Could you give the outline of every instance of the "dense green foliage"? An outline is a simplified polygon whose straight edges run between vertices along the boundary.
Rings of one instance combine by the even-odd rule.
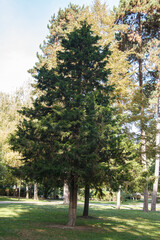
[[[32,107],[29,98],[24,99],[24,93],[19,92],[12,96],[0,93],[0,172],[1,176],[0,180],[3,186],[13,186],[19,182],[15,175],[29,181],[34,180],[44,185],[44,196],[54,187],[63,186],[63,181],[67,180],[70,186],[70,191],[73,178],[77,187],[83,187],[87,185],[103,195],[101,189],[107,186],[109,190],[116,191],[120,185],[127,192],[142,192],[148,183],[150,192],[153,179],[152,174],[154,170],[154,162],[156,154],[156,119],[154,99],[159,91],[157,87],[160,66],[159,55],[159,43],[160,39],[159,22],[159,0],[121,0],[118,8],[112,12],[108,10],[105,4],[101,4],[99,0],[96,0],[92,8],[86,7],[81,7],[71,4],[64,10],[60,9],[57,16],[53,16],[48,27],[49,34],[41,47],[42,55],[37,54],[38,61],[30,72],[35,79],[34,84],[34,95]],[[14,152],[10,150],[7,140],[10,133],[12,133],[10,140]],[[83,24],[84,20],[91,25]],[[133,125],[137,127],[132,129]]]
[[[105,59],[109,52],[107,47],[103,49],[100,46],[96,45],[99,38],[98,36],[94,37],[91,32],[90,27],[84,24],[81,29],[77,29],[68,35],[68,39],[62,39],[62,46],[65,50],[58,53],[57,64],[57,69],[48,70],[44,67],[36,70],[38,73],[36,77],[37,81],[36,87],[40,90],[41,94],[33,103],[33,107],[24,109],[21,113],[26,117],[18,127],[16,135],[12,137],[11,141],[13,145],[13,148],[21,152],[27,164],[37,172],[40,178],[49,174],[56,176],[58,175],[62,180],[71,178],[71,176],[76,176],[82,178],[86,175],[90,174],[94,176],[98,171],[97,166],[97,162],[101,161],[105,161],[102,151],[106,151],[107,142],[114,145],[117,141],[115,137],[113,139],[115,121],[112,116],[112,111],[108,93],[112,91],[112,87],[107,85],[107,78],[109,71],[105,69],[106,61]]]
[[[109,93],[113,91],[113,86],[108,85],[108,75],[110,71],[106,69],[107,59],[110,54],[108,46],[102,47],[98,44],[99,36],[94,36],[90,26],[86,22],[82,22],[80,28],[76,28],[73,32],[67,34],[67,38],[63,38],[61,44],[64,50],[57,53],[57,67],[49,70],[45,66],[37,70],[36,81],[36,87],[41,94],[34,100],[32,108],[24,108],[21,112],[26,118],[20,123],[14,136],[13,134],[10,141],[13,149],[19,151],[23,157],[24,169],[29,169],[29,173],[37,180],[50,176],[56,180],[67,181],[70,189],[70,202],[76,202],[77,187],[79,183],[98,185],[101,179],[101,185],[104,181],[103,177],[110,173],[110,169],[113,164],[115,169],[123,164],[125,173],[124,147],[120,144],[121,140],[121,132],[117,116],[113,117],[112,100]]]

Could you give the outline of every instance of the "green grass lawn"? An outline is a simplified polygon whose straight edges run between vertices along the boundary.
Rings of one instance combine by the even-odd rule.
[[[63,205],[45,205],[25,204],[15,204],[0,204],[0,240],[72,240],[103,240],[107,239],[120,240],[156,240],[160,239],[160,212],[151,212],[145,213],[141,211],[133,210],[121,210],[111,209],[105,206],[90,206],[90,215],[93,218],[84,219],[80,217],[82,215],[83,205],[78,206],[76,228],[66,228],[65,225],[67,223],[68,207]]]
[[[14,201],[19,199],[17,198],[9,197],[5,196],[0,196],[0,201]]]

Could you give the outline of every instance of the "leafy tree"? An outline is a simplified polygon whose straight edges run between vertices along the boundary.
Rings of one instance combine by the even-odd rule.
[[[15,185],[17,181],[17,177],[13,174],[12,167],[18,167],[21,163],[19,160],[20,156],[19,153],[11,151],[10,147],[8,143],[8,138],[11,132],[12,134],[16,128],[16,126],[20,118],[20,116],[18,112],[17,111],[21,109],[22,106],[26,105],[26,106],[31,104],[30,94],[30,90],[29,84],[25,85],[14,93],[12,94],[0,93],[0,110],[1,108],[0,115],[0,157],[2,165],[3,173],[3,179],[2,181],[3,185]]]
[[[90,10],[87,6],[81,13],[78,19],[87,19],[88,23],[92,24],[92,30],[101,37],[100,44],[103,46],[109,43],[109,48],[111,52],[111,55],[108,61],[107,68],[110,68],[111,72],[108,78],[110,84],[114,86],[114,90],[112,93],[115,99],[114,103],[117,107],[119,112],[122,113],[126,110],[132,98],[130,94],[134,88],[135,84],[134,80],[130,76],[130,72],[128,71],[130,64],[127,58],[129,54],[129,51],[123,51],[119,47],[118,43],[119,39],[117,35],[117,32],[124,28],[123,26],[114,24],[116,20],[116,16],[113,11],[109,11],[106,4],[102,4],[99,0],[95,0],[93,5]]]
[[[149,58],[149,44],[152,39],[158,39],[159,37],[159,1],[137,0],[130,0],[132,1],[121,0],[117,12],[117,23],[124,24],[126,29],[121,32],[119,36],[121,38],[120,49],[124,50],[128,49],[133,50],[129,57],[129,59],[132,64],[132,69],[134,73],[134,78],[137,79],[138,84],[137,89],[136,99],[138,99],[137,106],[140,110],[139,114],[141,134],[141,156],[143,167],[144,172],[147,171],[146,146],[146,132],[148,120],[146,117],[146,107],[148,104],[148,98],[150,95],[150,90],[155,88],[155,83],[157,80],[157,76],[156,71],[151,70],[148,66]],[[144,194],[144,211],[148,211],[148,192],[147,187],[145,187]],[[149,92],[145,91],[149,88]],[[151,79],[151,81],[148,80]]]
[[[66,34],[73,30],[73,29],[77,24],[77,20],[79,15],[83,8],[82,6],[82,8],[77,5],[73,4],[69,4],[69,6],[63,10],[64,9],[59,9],[57,16],[53,15],[50,20],[48,26],[49,34],[44,41],[40,46],[40,47],[42,54],[37,53],[38,61],[33,68],[28,71],[34,75],[35,74],[37,70],[35,69],[39,69],[45,65],[48,69],[53,69],[51,68],[56,67],[57,61],[56,62],[57,56],[57,51],[62,50],[61,43],[62,38],[66,36]]]
[[[101,4],[99,0],[95,0],[91,8],[87,7],[80,7],[71,3],[65,10],[60,9],[57,15],[52,17],[48,26],[49,34],[46,39],[40,47],[42,51],[42,55],[37,54],[38,58],[38,62],[36,63],[34,68],[29,71],[34,75],[35,71],[45,65],[49,69],[56,66],[57,62],[56,61],[57,50],[61,50],[61,39],[66,36],[66,34],[72,31],[74,27],[80,26],[80,22],[85,20],[92,25],[91,28],[95,35],[99,35],[101,38],[99,41],[102,46],[110,44],[110,49],[112,53],[108,61],[108,66],[111,70],[111,73],[109,77],[109,82],[112,86],[114,83],[115,89],[112,93],[116,100],[116,104],[120,112],[123,112],[126,107],[131,99],[130,94],[132,91],[134,85],[134,81],[130,78],[130,74],[128,71],[129,66],[129,62],[126,60],[128,52],[121,51],[118,47],[117,40],[115,36],[118,30],[115,24],[115,16],[112,12],[108,10],[106,4]],[[121,29],[123,27],[119,26],[117,27]]]
[[[155,211],[156,209],[157,196],[158,188],[159,177],[160,161],[159,157],[160,139],[160,112],[159,105],[160,101],[159,92],[160,92],[159,88],[160,80],[159,82],[160,76],[160,66],[159,53],[160,39],[153,39],[151,43],[150,44],[150,68],[154,70],[156,72],[158,81],[156,92],[156,94],[154,93],[154,100],[156,95],[157,109],[157,122],[156,143],[156,148],[155,167],[155,171],[154,169],[155,175],[155,180],[153,185],[152,202],[151,207],[151,211]]]

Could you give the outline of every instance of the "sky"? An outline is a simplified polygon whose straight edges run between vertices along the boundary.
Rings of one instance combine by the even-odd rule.
[[[92,5],[94,0],[0,0],[0,92],[13,93],[26,83],[26,82],[31,80],[31,75],[27,71],[32,68],[37,60],[36,53],[40,51],[39,47],[41,43],[42,44],[49,32],[47,26],[51,17],[58,12],[59,8],[63,9],[68,6],[70,2],[81,6],[83,5]],[[103,0],[102,3],[106,3],[111,10],[114,6],[118,6],[119,0]]]

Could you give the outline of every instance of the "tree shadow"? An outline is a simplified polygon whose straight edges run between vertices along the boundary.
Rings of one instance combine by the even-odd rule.
[[[160,223],[159,219],[160,215],[159,213],[150,213],[146,214],[142,212],[138,211],[127,210],[101,209],[97,207],[90,209],[90,218],[81,218],[83,206],[78,206],[76,228],[67,228],[66,226],[68,215],[68,207],[64,205],[42,205],[38,205],[29,203],[31,204],[12,204],[0,205],[1,216],[0,217],[0,240],[17,240],[21,239],[26,240],[38,239],[51,240],[51,239],[58,240],[71,239],[77,240],[81,239],[86,240],[112,239],[121,240],[128,240],[132,239],[135,240],[139,239],[146,240],[155,240],[160,239]]]

